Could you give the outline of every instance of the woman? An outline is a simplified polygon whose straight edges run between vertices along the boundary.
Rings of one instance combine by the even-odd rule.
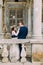
[[[19,58],[19,51],[18,44],[12,44],[10,47],[10,58],[11,62],[14,62],[18,60]],[[20,30],[17,31],[16,27],[13,27],[12,30],[12,36],[11,34],[12,39],[17,39],[17,38],[19,31]]]

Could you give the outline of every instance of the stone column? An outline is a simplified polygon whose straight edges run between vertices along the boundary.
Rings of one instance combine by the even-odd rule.
[[[2,0],[0,0],[0,39],[4,38],[3,37],[2,32],[2,8],[3,4]],[[2,48],[2,45],[0,45],[0,49],[1,47],[0,52]],[[1,51],[0,53],[1,55]]]
[[[2,7],[0,5],[0,33],[2,33]]]
[[[4,1],[0,0],[0,38],[2,38],[3,37],[2,32],[2,10],[3,2]]]
[[[3,0],[0,0],[0,5],[3,6]]]
[[[42,0],[32,0],[34,1],[33,6],[33,37],[38,40],[39,38],[41,41],[42,37]],[[33,62],[35,58],[34,57],[35,57],[40,60],[41,60],[41,57],[39,57],[38,58],[38,54],[41,56],[42,56],[42,51],[43,53],[42,48],[43,50],[43,45],[41,44],[33,44],[32,47],[32,56],[33,54],[32,58],[33,56]]]
[[[41,39],[42,37],[42,0],[34,0],[33,3],[33,35],[35,39]]]
[[[31,5],[28,9],[28,37],[31,37]]]

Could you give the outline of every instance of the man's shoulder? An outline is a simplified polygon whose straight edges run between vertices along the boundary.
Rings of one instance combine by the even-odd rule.
[[[28,29],[29,28],[25,26],[24,28]]]
[[[22,30],[27,30],[29,29],[25,26],[21,27],[20,26],[20,30],[24,31]]]
[[[28,28],[25,26],[21,26],[23,27],[19,27],[22,28]]]

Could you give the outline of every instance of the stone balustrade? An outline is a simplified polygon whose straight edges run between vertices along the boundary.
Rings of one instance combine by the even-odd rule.
[[[40,39],[0,39],[0,60],[1,60],[1,62],[8,62],[11,61],[11,62],[17,62],[19,57],[18,53],[19,54],[19,51],[17,50],[16,51],[18,51],[17,53],[17,55],[16,55],[15,49],[17,49],[17,46],[20,43],[22,44],[22,51],[21,51],[21,56],[22,58],[21,58],[21,62],[24,63],[27,61],[26,55],[28,55],[28,58],[31,57],[31,61],[32,61],[32,58],[33,56],[32,56],[34,53],[33,49],[35,49],[35,47],[38,47],[36,48],[37,51],[38,49],[40,50],[39,47],[41,47],[43,49],[42,47],[43,47],[42,43],[43,44],[43,40],[42,39],[41,40]],[[41,55],[41,50],[39,55],[39,51],[38,51],[38,58],[40,56],[40,58],[43,56]],[[31,45],[31,47],[30,47],[30,51],[29,51],[29,45]],[[36,46],[34,46],[34,43]],[[26,46],[26,45],[28,45]],[[39,45],[37,46],[37,45]],[[43,51],[42,52],[43,53]],[[41,44],[41,45],[40,44]],[[32,45],[33,45],[33,46]],[[12,48],[12,49],[11,49]],[[16,55],[16,56],[15,56]],[[16,56],[17,56],[17,57]],[[43,59],[42,60],[43,60]]]
[[[17,62],[19,58],[19,49],[17,47],[20,42],[22,45],[21,58],[22,56],[21,61],[23,63],[25,63],[27,61],[26,56],[27,55],[26,50],[26,43],[29,44],[27,43],[31,44],[30,43],[29,39],[0,39],[0,49],[1,53],[0,51],[1,59],[1,61],[4,62],[9,62],[9,61],[13,62]],[[31,52],[30,51],[30,55],[29,58],[31,56]],[[16,49],[17,49],[17,50],[16,51]],[[16,56],[15,57],[15,55],[16,55]]]

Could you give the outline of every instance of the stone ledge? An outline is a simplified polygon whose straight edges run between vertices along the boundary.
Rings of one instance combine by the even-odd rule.
[[[0,39],[0,44],[15,44],[13,43],[17,44],[21,43],[22,44],[38,44],[36,43],[41,44],[39,43],[43,44],[43,39]]]

